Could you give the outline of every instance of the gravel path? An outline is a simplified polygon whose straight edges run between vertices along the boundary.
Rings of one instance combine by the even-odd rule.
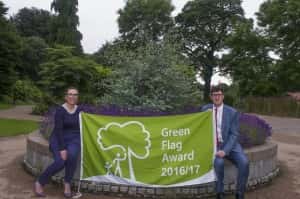
[[[266,116],[260,116],[273,126],[274,132],[272,138],[273,141],[277,143],[279,148],[278,155],[281,171],[280,176],[276,178],[273,182],[265,187],[253,191],[247,192],[246,197],[248,199],[300,199],[300,119],[274,117]],[[16,137],[0,138],[0,199],[23,199],[34,198],[32,192],[32,186],[35,179],[24,171],[21,164],[26,150],[26,136],[22,135]],[[21,119],[31,119],[39,121],[43,118],[37,116],[29,115],[30,111],[32,107],[26,106],[17,106],[16,108],[8,110],[0,111],[0,117],[5,117]],[[52,184],[46,187],[47,198],[56,199],[62,198],[62,188]],[[119,199],[119,197],[112,197],[101,195],[84,194],[83,199]],[[233,199],[232,195],[225,198],[228,199]]]
[[[33,115],[31,114],[33,106],[27,105],[23,105],[21,106],[17,106],[11,109],[7,109],[3,110],[0,111],[0,118],[18,119],[23,120],[28,120],[41,121],[42,119],[42,117],[41,116]]]

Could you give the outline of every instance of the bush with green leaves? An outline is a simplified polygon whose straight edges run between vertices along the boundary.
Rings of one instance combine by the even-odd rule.
[[[10,92],[12,99],[12,103],[22,102],[23,103],[30,103],[37,102],[41,101],[43,95],[41,91],[32,81],[28,80],[17,80],[12,87]]]
[[[39,74],[41,76],[41,80],[39,83],[49,95],[53,96],[57,100],[61,100],[64,93],[64,91],[67,87],[74,86],[78,88],[82,96],[92,93],[95,97],[103,95],[103,88],[100,86],[102,81],[107,77],[110,72],[110,70],[98,64],[91,59],[84,57],[74,56],[72,47],[62,46],[56,46],[53,48],[47,48],[47,61],[41,64],[41,70]]]
[[[136,52],[130,52],[124,53],[118,65],[113,67],[115,69],[112,73],[110,81],[107,81],[107,86],[109,90],[100,101],[100,104],[105,105],[114,105],[134,110],[140,110],[145,109],[163,111],[176,111],[193,106],[195,107],[200,106],[200,95],[193,68],[186,63],[185,59],[176,49],[176,47],[166,42],[163,42],[159,44],[153,42],[144,47],[139,48]]]
[[[54,98],[55,97],[48,95],[50,94],[44,93],[43,94],[43,95],[40,101],[34,104],[36,105],[33,108],[32,113],[38,115],[43,115],[48,111],[49,107],[53,106],[53,105],[57,104],[57,103]]]

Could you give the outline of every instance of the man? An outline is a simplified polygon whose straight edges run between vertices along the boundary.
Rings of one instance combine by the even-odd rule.
[[[223,105],[224,95],[223,91],[220,86],[216,86],[211,88],[210,97],[213,103],[206,105],[201,108],[202,111],[211,110],[212,108],[213,116],[213,120],[216,143],[217,143],[215,158],[214,163],[214,167],[217,179],[216,184],[217,199],[224,199],[224,159],[227,159],[233,163],[237,167],[238,171],[236,193],[236,199],[244,199],[244,194],[247,182],[249,171],[249,162],[241,147],[241,146],[238,142],[238,138],[239,134],[238,130],[239,124],[239,113],[233,108],[224,104]]]

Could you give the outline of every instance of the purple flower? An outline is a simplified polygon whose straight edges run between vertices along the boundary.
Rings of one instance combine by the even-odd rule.
[[[239,141],[243,147],[247,148],[253,146],[263,144],[267,138],[272,135],[272,129],[270,125],[264,120],[255,115],[241,113],[239,118],[240,128],[240,134]],[[115,106],[96,106],[85,104],[78,107],[84,112],[95,114],[107,115],[114,116],[158,116],[193,113],[200,111],[199,107],[187,107],[181,111],[166,112],[155,110],[147,109],[143,109],[135,110],[127,108]],[[40,132],[48,139],[54,126],[54,121],[55,111],[57,106],[50,108],[48,112],[45,115],[44,119],[41,124],[40,128]]]
[[[249,147],[262,144],[266,142],[267,137],[271,136],[272,132],[272,129],[270,125],[264,120],[255,115],[248,114],[242,113],[239,120],[240,124],[240,135],[239,140],[243,147]]]

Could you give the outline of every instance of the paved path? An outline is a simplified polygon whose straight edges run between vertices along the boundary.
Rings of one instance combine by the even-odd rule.
[[[20,106],[15,106],[15,107],[10,109],[0,110],[0,118],[18,119],[24,120],[28,120],[41,121],[42,119],[42,117],[41,116],[33,115],[31,114],[33,106],[27,105],[22,105]]]
[[[300,135],[300,119],[298,118],[285,118],[281,117],[263,116],[258,116],[266,120],[272,127],[274,131],[278,133],[279,132],[284,134],[287,133],[292,134],[299,133]]]
[[[300,199],[300,119],[274,117],[266,116],[260,116],[268,122],[274,129],[272,140],[278,144],[278,159],[280,164],[281,172],[280,176],[273,181],[270,185],[253,191],[247,192],[246,197],[248,199]],[[21,165],[26,148],[26,136],[22,135],[17,137],[0,138],[0,199],[25,199],[32,198],[32,186],[35,178],[23,171],[23,169]],[[42,117],[30,115],[32,107],[30,106],[18,106],[12,109],[0,111],[0,118],[6,117],[20,119],[30,119],[40,121]],[[62,188],[55,185],[46,186],[47,198],[56,199],[63,198],[61,192]],[[118,199],[121,197],[112,197],[101,195],[84,194],[82,198],[89,199]],[[232,195],[225,198],[228,199],[233,199]]]
[[[300,199],[300,134],[300,119],[292,118],[288,118],[265,116],[258,116],[264,119],[272,126],[273,130],[273,134],[271,139],[278,144],[278,159],[281,171],[279,177],[276,178],[271,184],[264,188],[258,189],[247,193],[247,199]]]

